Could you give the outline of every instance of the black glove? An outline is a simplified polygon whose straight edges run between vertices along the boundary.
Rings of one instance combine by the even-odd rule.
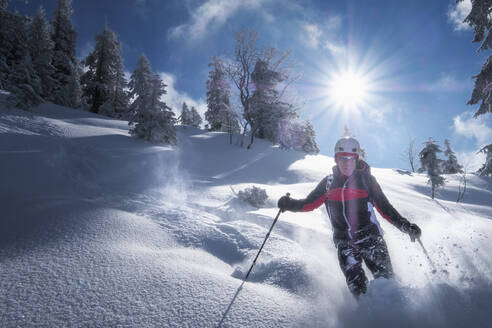
[[[291,199],[288,193],[286,196],[282,196],[278,201],[278,208],[282,211],[280,212],[284,212],[290,207],[291,203]]]
[[[411,223],[408,228],[408,233],[410,237],[412,242],[416,241],[415,240],[415,239],[419,239],[421,235],[421,230],[416,224],[412,223]]]

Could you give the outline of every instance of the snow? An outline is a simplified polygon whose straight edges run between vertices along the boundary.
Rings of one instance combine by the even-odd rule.
[[[0,317],[1,327],[87,327],[216,327],[230,305],[221,327],[490,327],[492,305],[492,180],[469,175],[467,193],[462,203],[457,203],[459,176],[447,175],[448,183],[435,200],[430,199],[430,188],[424,175],[397,170],[372,168],[385,193],[401,214],[423,229],[422,242],[430,258],[426,257],[421,247],[377,215],[383,229],[397,278],[372,280],[367,293],[357,303],[348,292],[331,238],[331,228],[324,209],[308,213],[282,213],[246,284],[238,289],[277,213],[276,200],[289,191],[294,198],[304,198],[331,169],[333,158],[280,149],[258,139],[250,150],[229,144],[229,135],[187,127],[178,127],[178,147],[155,145],[129,136],[127,122],[45,103],[28,112],[0,107]],[[266,189],[269,198],[264,208],[258,209],[238,201],[233,192],[254,186]]]

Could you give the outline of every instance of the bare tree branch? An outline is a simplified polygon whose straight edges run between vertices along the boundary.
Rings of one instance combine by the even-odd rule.
[[[403,152],[400,156],[400,159],[404,161],[409,163],[412,170],[415,174],[415,165],[418,158],[418,152],[415,145],[415,140],[416,139],[411,136],[409,136],[409,141],[408,146]]]

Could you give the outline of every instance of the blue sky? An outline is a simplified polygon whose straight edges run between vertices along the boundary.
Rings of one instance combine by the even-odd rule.
[[[142,51],[147,55],[154,71],[161,74],[168,85],[167,103],[177,110],[183,100],[204,112],[208,64],[212,55],[227,56],[233,52],[233,32],[243,29],[254,29],[260,33],[259,45],[273,45],[283,50],[292,49],[292,58],[298,62],[302,77],[290,90],[300,108],[300,115],[314,124],[321,153],[331,156],[334,143],[343,133],[346,124],[367,151],[369,164],[379,167],[409,167],[398,156],[407,147],[409,136],[416,138],[418,149],[429,136],[443,144],[444,138],[450,139],[453,148],[466,163],[471,159],[471,169],[484,160],[473,155],[479,147],[492,141],[492,121],[491,117],[471,118],[477,107],[466,105],[473,87],[471,76],[478,73],[488,53],[477,54],[478,44],[472,44],[472,31],[459,23],[471,6],[467,0],[457,7],[454,0],[372,1],[355,0],[341,1],[249,0],[199,0],[172,1],[150,0],[73,0],[74,14],[71,20],[78,33],[77,54],[82,58],[92,50],[95,34],[101,33],[106,19],[110,28],[118,34],[122,45],[126,71],[132,72]],[[8,8],[32,15],[42,3],[50,18],[56,5],[56,0],[23,2],[13,0]],[[343,101],[333,96],[332,81],[338,81],[338,76],[347,76],[349,71],[355,80]],[[358,84],[365,91],[355,90]]]

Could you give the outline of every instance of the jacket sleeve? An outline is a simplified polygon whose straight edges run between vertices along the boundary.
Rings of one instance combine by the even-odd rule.
[[[407,233],[410,224],[408,220],[400,215],[394,207],[390,203],[386,196],[384,194],[380,186],[376,180],[374,176],[370,175],[370,186],[372,201],[373,205],[384,218],[403,232]]]
[[[319,207],[325,202],[326,198],[327,189],[329,188],[328,181],[328,176],[321,180],[314,190],[310,192],[310,194],[304,199],[295,200],[297,199],[291,199],[289,206],[287,210],[295,212],[304,212],[311,211]]]

